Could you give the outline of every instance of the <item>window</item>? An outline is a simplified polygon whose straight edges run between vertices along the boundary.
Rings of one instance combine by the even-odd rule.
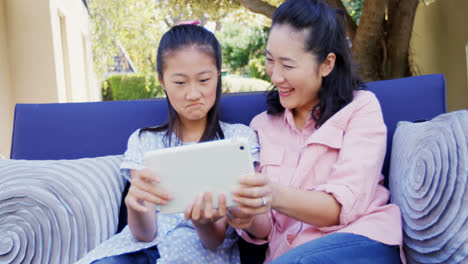
[[[94,98],[92,98],[92,93],[90,89],[91,89],[89,77],[89,59],[88,54],[89,56],[88,50],[87,39],[85,35],[83,33],[82,38],[82,40],[83,58],[85,82],[86,100],[90,101]]]
[[[63,67],[65,84],[66,98],[66,102],[71,102],[72,100],[71,81],[69,50],[67,32],[67,27],[66,20],[65,16],[61,13],[59,12],[60,32],[61,38]]]
[[[466,53],[467,67],[467,73],[466,71],[467,77],[467,84],[468,82],[468,44],[467,42],[465,49],[466,49]]]

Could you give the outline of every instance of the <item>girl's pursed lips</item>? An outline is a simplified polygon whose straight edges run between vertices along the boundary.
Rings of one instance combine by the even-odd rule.
[[[200,102],[196,102],[198,103],[193,103],[186,106],[188,108],[193,107],[200,106],[203,104]]]

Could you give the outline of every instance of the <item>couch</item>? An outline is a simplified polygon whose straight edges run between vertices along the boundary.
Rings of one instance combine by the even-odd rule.
[[[167,116],[167,105],[165,99],[80,103],[44,104],[17,104],[15,110],[10,162],[14,168],[28,166],[28,172],[24,172],[26,179],[18,184],[23,186],[28,184],[28,175],[43,170],[46,165],[58,166],[57,162],[75,159],[83,164],[69,164],[74,171],[79,171],[76,166],[83,166],[89,168],[75,178],[83,181],[96,179],[96,172],[89,163],[103,157],[112,157],[105,161],[112,167],[118,167],[119,155],[124,153],[129,135],[137,128],[156,125],[165,121]],[[122,201],[127,184],[114,179],[112,183],[117,194],[109,195],[111,203],[101,205],[107,209],[103,212],[111,211],[109,207],[121,206],[120,211],[113,210],[112,213],[99,213],[101,202],[97,201],[97,206],[89,202],[78,210],[83,211],[93,206],[99,207],[94,209],[100,219],[91,219],[91,212],[66,224],[72,231],[66,240],[69,245],[54,244],[54,239],[59,235],[63,235],[67,228],[54,228],[54,223],[58,227],[63,218],[72,219],[70,216],[61,218],[59,213],[43,213],[42,218],[22,216],[30,213],[11,209],[3,209],[1,205],[13,195],[5,192],[0,167],[0,263],[33,262],[67,263],[77,260],[103,240],[122,229],[126,222],[126,211]],[[445,83],[443,75],[436,74],[391,80],[372,82],[367,84],[369,90],[375,93],[382,107],[384,119],[388,129],[387,152],[383,168],[387,187],[392,146],[392,138],[399,121],[429,120],[446,112]],[[221,99],[221,120],[228,122],[248,124],[253,117],[266,109],[265,93],[261,92],[226,94]],[[33,236],[37,229],[44,233],[45,225],[23,231],[15,221],[19,219],[24,222],[30,221],[32,226],[53,214],[57,220],[48,224],[51,235]],[[241,256],[244,263],[251,263],[261,258],[263,247],[256,248],[240,241]],[[89,229],[93,225],[93,242],[83,246],[83,234],[73,235],[73,229],[78,229],[80,218]],[[89,188],[94,188],[101,183],[75,185],[81,192],[74,191],[71,200],[77,199]],[[16,204],[24,205],[29,195],[16,196]],[[97,191],[91,191],[99,194],[113,192],[107,189],[104,183]],[[64,169],[48,182],[59,177],[68,178]],[[49,208],[55,203],[48,204],[38,198],[36,203]],[[73,211],[68,203],[63,202],[66,212]],[[41,180],[35,177],[34,184],[41,185]],[[74,180],[65,187],[74,188]],[[97,223],[103,219],[107,219],[108,223]],[[62,186],[57,185],[56,190],[64,190]],[[60,253],[53,247],[57,247],[64,252]],[[56,194],[53,199],[63,199]],[[108,199],[101,196],[95,199]],[[52,188],[44,185],[46,190]],[[105,235],[101,234],[106,227]],[[48,250],[42,250],[48,245]]]

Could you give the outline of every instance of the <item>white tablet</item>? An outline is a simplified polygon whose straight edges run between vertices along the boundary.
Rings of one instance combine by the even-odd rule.
[[[194,202],[197,196],[206,191],[211,191],[213,195],[213,207],[217,208],[217,198],[220,193],[225,193],[228,208],[236,204],[233,201],[231,192],[233,187],[238,184],[239,177],[254,173],[254,166],[250,154],[250,147],[247,139],[239,138],[213,141],[175,147],[146,152],[144,155],[145,165],[156,173],[161,179],[161,186],[166,190],[173,195],[173,200],[169,201],[167,205],[159,206],[159,213],[166,214],[184,212],[188,205]]]

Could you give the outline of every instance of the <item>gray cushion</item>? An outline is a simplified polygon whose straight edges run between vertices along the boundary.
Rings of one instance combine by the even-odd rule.
[[[407,258],[409,263],[460,263],[468,260],[468,193],[467,189],[468,169],[468,111],[458,111],[440,115],[430,121],[420,123],[400,122],[394,135],[389,179],[392,203],[399,205],[402,211],[404,235],[404,246]]]
[[[121,162],[121,156],[107,156],[103,157],[72,160],[28,161],[24,160],[0,160],[0,263],[73,263],[116,232],[121,196],[124,186],[124,180],[120,175],[119,166]]]

